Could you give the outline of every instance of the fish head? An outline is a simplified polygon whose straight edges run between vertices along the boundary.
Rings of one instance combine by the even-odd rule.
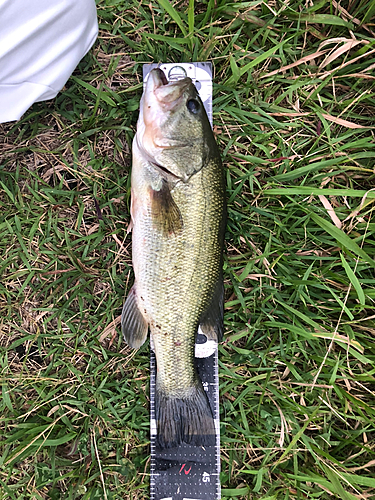
[[[188,181],[192,175],[202,169],[207,162],[213,150],[217,151],[212,131],[203,104],[191,79],[189,78],[169,82],[160,68],[150,71],[141,101],[139,118],[137,126],[136,143],[140,152],[158,171],[160,175],[170,181]]]

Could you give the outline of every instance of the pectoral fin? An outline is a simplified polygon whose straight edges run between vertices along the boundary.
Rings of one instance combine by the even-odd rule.
[[[152,203],[151,207],[153,220],[156,229],[160,230],[167,236],[174,234],[177,235],[182,230],[183,224],[181,214],[179,209],[172,197],[168,183],[164,178],[162,181],[160,190],[155,190],[151,188],[151,197]]]
[[[146,341],[148,330],[148,324],[145,320],[137,304],[136,286],[134,285],[130,291],[123,307],[121,319],[121,324],[123,336],[128,345],[133,348],[139,348]]]
[[[224,331],[223,317],[224,309],[224,290],[222,272],[216,284],[212,298],[206,310],[201,316],[200,325],[202,332],[207,338],[209,340],[213,340],[220,342],[222,339]]]

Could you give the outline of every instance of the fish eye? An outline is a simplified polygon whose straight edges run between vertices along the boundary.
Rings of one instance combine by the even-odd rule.
[[[189,99],[186,104],[187,108],[191,113],[196,114],[198,113],[200,108],[200,104],[198,100],[194,99]]]

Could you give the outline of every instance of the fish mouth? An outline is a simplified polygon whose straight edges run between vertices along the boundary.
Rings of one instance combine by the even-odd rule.
[[[164,72],[159,68],[156,68],[150,72],[150,77],[152,74],[152,76],[154,80],[154,85],[159,87],[163,85],[167,85],[168,84],[168,80],[166,77]]]
[[[146,86],[146,93],[153,95],[164,110],[169,110],[175,107],[179,102],[185,91],[192,83],[191,79],[187,77],[179,80],[168,82],[168,81],[163,71],[159,68],[154,68],[149,74]]]

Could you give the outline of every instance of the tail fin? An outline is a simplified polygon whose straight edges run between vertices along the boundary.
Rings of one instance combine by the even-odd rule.
[[[212,412],[208,400],[201,383],[197,383],[193,388],[192,394],[187,397],[181,398],[169,396],[157,389],[156,394],[156,400],[157,442],[160,448],[170,448],[180,446],[182,442],[195,446],[211,446],[215,445],[215,426]]]

